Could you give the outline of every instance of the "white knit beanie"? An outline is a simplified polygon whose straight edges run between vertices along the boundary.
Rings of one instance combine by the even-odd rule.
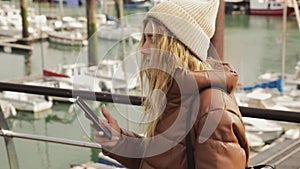
[[[205,61],[207,57],[207,53],[212,36],[214,35],[216,18],[219,6],[219,0],[168,0],[170,1],[165,1],[156,5],[147,13],[147,17],[151,17],[158,20],[165,26],[182,42],[197,56],[200,60]]]

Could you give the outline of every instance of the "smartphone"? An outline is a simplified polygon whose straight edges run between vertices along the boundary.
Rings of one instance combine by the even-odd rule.
[[[108,137],[106,138],[111,139],[112,135],[110,130],[101,122],[99,121],[98,117],[89,107],[80,96],[77,96],[75,103],[85,112],[87,118],[93,122],[93,127],[98,131],[103,131],[105,137]]]

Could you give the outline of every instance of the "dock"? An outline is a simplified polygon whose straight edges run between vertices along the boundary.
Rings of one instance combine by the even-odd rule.
[[[18,43],[20,39],[21,38],[13,37],[9,37],[1,36],[0,39],[0,50],[1,50],[7,53],[11,53],[16,50],[18,51],[25,52],[30,52],[34,49],[31,46],[27,45],[20,44]]]
[[[32,46],[26,45],[24,45],[13,43],[4,42],[0,41],[0,47],[4,52],[11,53],[13,49],[14,50],[18,50],[20,51],[31,52],[33,50]]]
[[[299,169],[300,167],[299,161],[300,157],[300,140],[299,138],[297,139],[282,139],[273,144],[267,149],[254,155],[250,158],[250,161],[251,165],[265,164],[269,164],[274,165],[279,169]]]
[[[5,52],[7,53],[11,53],[14,51],[26,52],[30,52],[33,50],[32,46],[28,45],[24,45],[26,44],[30,44],[34,42],[35,41],[39,41],[47,39],[49,37],[45,34],[42,34],[38,37],[30,37],[26,38],[18,37],[10,37],[0,36],[0,49]]]
[[[18,40],[18,38],[12,37],[1,37],[0,35],[0,42],[4,43],[8,43],[17,42]]]

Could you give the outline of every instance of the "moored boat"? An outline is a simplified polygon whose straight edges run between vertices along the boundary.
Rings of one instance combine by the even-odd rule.
[[[98,163],[102,164],[116,168],[126,168],[123,166],[117,161],[107,156],[105,156],[102,152],[100,153],[99,154],[98,159]]]
[[[245,125],[246,131],[249,133],[254,134],[260,137],[264,142],[269,143],[280,137],[280,135],[284,132],[283,128],[280,124],[273,121],[262,119],[251,118],[247,117],[243,117],[243,121]]]
[[[133,31],[133,29],[129,27],[124,27],[122,31],[122,28],[117,26],[118,25],[104,25],[99,27],[98,28],[98,37],[103,39],[112,40],[120,40],[125,39],[129,37],[131,37],[131,35]]]
[[[248,14],[249,10],[249,3],[243,0],[225,0],[225,13],[228,14]]]
[[[127,89],[132,89],[138,86],[138,78],[133,74],[128,71],[125,75],[125,73],[122,68],[122,61],[116,60],[104,60],[96,66],[89,67],[86,71],[85,74],[90,77],[96,80],[104,82],[106,86],[109,90],[120,89],[125,89],[127,86]]]
[[[52,100],[47,100],[44,96],[40,95],[28,94],[19,92],[3,91],[0,95],[0,100],[2,100],[6,101],[10,103],[18,110],[24,111],[37,112],[47,110],[51,108],[53,104]]]
[[[49,73],[52,71],[45,70],[44,72],[48,73],[47,80],[48,79],[67,82],[72,85],[74,89],[84,88],[95,91],[108,91],[113,92],[117,89],[132,89],[138,86],[138,79],[134,73],[129,73],[135,70],[127,71],[126,76],[122,68],[122,61],[116,60],[104,60],[96,66],[91,66],[89,67],[85,64],[81,63],[75,64],[63,65],[57,73]],[[65,75],[67,77],[61,77]]]
[[[150,8],[153,4],[149,1],[151,0],[124,0],[124,8],[138,9],[139,8]]]
[[[73,86],[70,84],[66,82],[55,80],[44,80],[46,81],[41,80],[39,81],[32,81],[24,83],[24,84],[29,85],[39,86],[48,87],[63,89],[73,89]],[[49,98],[54,101],[59,102],[74,102],[74,99],[72,98],[57,97],[53,96],[49,96],[45,95],[45,97]]]
[[[250,149],[256,151],[257,151],[265,145],[265,143],[263,139],[259,136],[255,134],[248,132],[246,132],[246,137],[248,141]]]
[[[50,42],[58,43],[66,45],[77,46],[86,46],[88,43],[87,37],[86,37],[79,32],[75,31],[76,32],[58,31],[54,31],[52,32],[48,32],[48,37]]]
[[[274,16],[282,16],[283,14],[284,9],[282,3],[278,0],[251,0],[249,1],[250,5],[250,14],[253,15],[257,15]],[[287,7],[287,15],[289,15],[293,13],[295,9]]]

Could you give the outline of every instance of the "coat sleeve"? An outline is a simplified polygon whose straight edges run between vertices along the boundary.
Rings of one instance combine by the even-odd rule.
[[[113,148],[103,147],[102,148],[103,154],[108,156],[116,160],[126,167],[132,169],[138,169],[140,165],[141,159],[138,155],[144,151],[142,144],[142,137],[135,133],[127,131],[123,129],[121,129],[122,133],[122,136],[120,140],[117,145],[116,144]]]

